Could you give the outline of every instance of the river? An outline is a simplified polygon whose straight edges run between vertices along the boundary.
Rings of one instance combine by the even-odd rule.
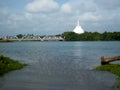
[[[91,69],[94,68],[94,67],[100,65],[100,57],[103,56],[107,57],[118,56],[120,53],[120,42],[63,42],[48,42],[39,42],[35,41],[37,42],[16,42],[4,43],[0,43],[0,53],[4,54],[4,55],[16,60],[19,60],[20,62],[29,64],[28,66],[23,68],[23,69],[10,72],[1,77],[0,78],[0,88],[3,90],[118,90],[112,86],[114,85],[116,78],[116,76],[108,72],[102,71],[95,71]]]

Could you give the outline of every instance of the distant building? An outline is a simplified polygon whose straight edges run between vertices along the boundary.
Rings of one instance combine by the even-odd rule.
[[[36,36],[28,34],[27,35],[23,35],[23,37],[21,38],[19,38],[15,36],[6,36],[2,38],[0,36],[0,39],[7,40],[21,41],[64,41],[64,39],[60,36],[50,35],[52,36],[40,36],[38,35]]]
[[[78,34],[80,34],[84,33],[84,31],[80,25],[79,24],[79,19],[77,22],[77,25],[73,31],[74,32]]]

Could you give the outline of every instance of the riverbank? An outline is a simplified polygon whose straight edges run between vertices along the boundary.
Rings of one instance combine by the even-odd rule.
[[[117,80],[115,84],[115,87],[120,88],[120,64],[108,64],[100,66],[94,68],[94,70],[107,71],[112,73],[118,76],[119,77],[115,80]]]
[[[14,42],[11,40],[0,40],[0,42]]]
[[[4,74],[14,70],[17,70],[22,68],[28,64],[23,64],[15,60],[8,58],[10,57],[5,57],[4,55],[0,54],[0,76],[4,75]]]

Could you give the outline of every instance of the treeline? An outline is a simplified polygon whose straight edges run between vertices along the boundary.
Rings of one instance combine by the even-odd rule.
[[[63,37],[65,41],[120,41],[120,32],[106,32],[102,33],[96,32],[86,32],[82,34],[77,34],[73,32],[65,32],[62,34],[62,38]]]

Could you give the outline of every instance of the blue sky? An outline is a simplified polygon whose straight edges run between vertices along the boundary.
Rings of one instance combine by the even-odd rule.
[[[99,31],[97,32],[112,31],[120,31],[120,12],[119,14],[120,8],[120,1],[118,0],[0,0],[0,36],[13,35],[20,34],[18,33],[25,34],[45,35],[51,35],[60,34],[66,31],[72,31],[75,27],[78,19],[80,20],[80,24],[85,31],[92,32]]]

